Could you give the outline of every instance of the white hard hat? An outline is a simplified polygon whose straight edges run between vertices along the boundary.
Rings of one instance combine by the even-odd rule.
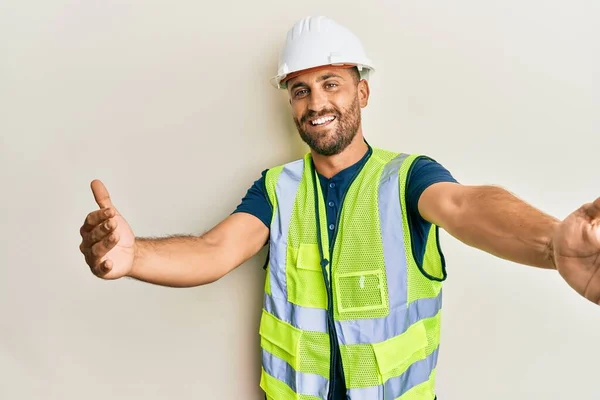
[[[374,70],[372,63],[367,57],[360,41],[351,31],[326,17],[319,16],[317,17],[307,17],[300,20],[288,31],[285,45],[279,59],[277,75],[271,78],[271,82],[274,87],[285,89],[286,85],[283,81],[289,74],[312,68],[329,65],[353,65],[357,66],[362,79],[368,79],[369,73]]]

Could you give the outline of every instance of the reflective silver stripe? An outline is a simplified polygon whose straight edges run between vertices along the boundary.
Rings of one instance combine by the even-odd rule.
[[[278,299],[265,293],[264,305],[266,310],[277,318],[286,322],[299,329],[327,333],[327,311],[323,309],[303,307],[289,302],[284,299]]]
[[[273,210],[274,214],[274,218],[270,227],[270,286],[272,295],[276,298],[287,299],[286,272],[286,259],[289,227],[297,190],[303,174],[304,164],[304,160],[298,160],[284,166],[280,175],[277,181],[275,190],[278,201],[277,210]]]
[[[336,321],[337,326],[342,328],[344,334],[340,339],[340,343],[345,344],[365,344],[381,342],[401,334],[405,332],[412,324],[425,318],[433,317],[438,313],[442,306],[442,290],[436,298],[421,298],[409,304],[408,309],[405,305],[390,310],[390,314],[385,318],[365,319],[358,321]]]
[[[349,389],[347,393],[350,400],[372,400],[376,399],[383,400],[393,400],[399,397],[417,385],[427,381],[431,373],[437,364],[439,347],[427,357],[413,364],[401,375],[390,379],[383,385],[366,388],[354,389]],[[425,400],[434,400],[432,399],[422,399]]]
[[[385,165],[380,181],[378,196],[378,205],[384,258],[385,262],[390,311],[407,303],[407,274],[406,255],[404,245],[404,233],[402,213],[400,201],[399,176],[399,168],[408,155],[401,154]]]
[[[321,399],[326,399],[329,387],[329,383],[328,379],[316,374],[303,373],[296,371],[285,361],[277,357],[263,349],[262,351],[263,367],[268,374],[277,379],[285,383],[295,392],[299,394],[314,396]]]

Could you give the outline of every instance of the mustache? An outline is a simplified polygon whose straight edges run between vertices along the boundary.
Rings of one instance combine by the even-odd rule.
[[[336,119],[339,118],[340,114],[337,110],[333,109],[329,109],[331,110],[324,110],[320,112],[310,111],[303,115],[301,119],[300,120],[301,123],[305,123],[310,119],[317,119],[324,116],[328,115],[332,115],[336,117]]]

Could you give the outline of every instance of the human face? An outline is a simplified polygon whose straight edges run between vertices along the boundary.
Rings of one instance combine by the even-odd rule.
[[[321,155],[330,156],[341,153],[352,141],[361,128],[361,109],[367,105],[369,92],[367,82],[363,80],[357,81],[351,70],[344,68],[328,68],[305,73],[290,80],[287,84],[294,121],[302,139],[312,150]]]

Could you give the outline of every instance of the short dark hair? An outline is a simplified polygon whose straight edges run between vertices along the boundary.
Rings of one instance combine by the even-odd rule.
[[[354,79],[354,81],[357,85],[360,82],[361,78],[360,71],[359,73],[358,67],[355,66],[350,69],[350,72]]]

